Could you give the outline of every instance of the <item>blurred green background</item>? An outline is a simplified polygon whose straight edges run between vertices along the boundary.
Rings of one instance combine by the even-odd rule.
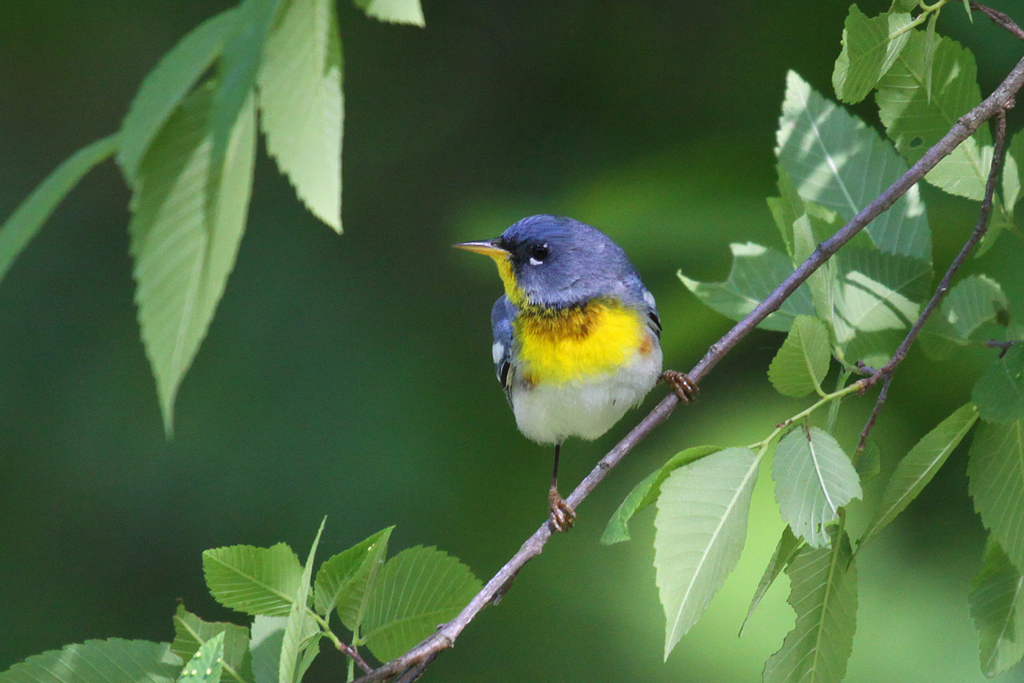
[[[414,544],[436,545],[462,559],[485,581],[543,520],[551,452],[521,438],[491,370],[488,311],[501,286],[489,262],[448,248],[456,240],[493,237],[524,214],[565,213],[602,228],[627,249],[662,308],[667,364],[687,370],[731,323],[695,302],[674,274],[720,280],[728,273],[730,240],[779,244],[763,199],[774,191],[774,136],[786,70],[792,67],[829,96],[847,2],[438,2],[424,0],[427,29],[384,25],[339,2],[345,61],[344,236],[339,237],[308,214],[261,150],[247,234],[217,316],[178,397],[175,441],[164,439],[154,386],[136,326],[126,225],[128,192],[111,162],[87,177],[18,260],[0,291],[0,670],[36,652],[91,638],[170,639],[176,598],[206,618],[245,620],[218,606],[205,591],[199,554],[211,546],[288,542],[304,557],[321,517],[329,516],[320,556],[326,557],[393,523],[392,552]],[[675,451],[694,444],[748,444],[804,405],[772,394],[764,373],[782,335],[756,332],[702,382],[702,400],[655,433],[581,506],[578,526],[527,567],[500,608],[487,610],[427,674],[436,681],[754,681],[792,623],[784,578],[772,589],[740,640],[735,633],[782,527],[767,480],[757,486],[744,558],[704,618],[663,664],[663,618],[654,583],[651,511],[634,520],[634,542],[606,549],[596,542],[609,516],[631,487]],[[5,0],[0,5],[0,217],[6,217],[44,176],[72,151],[116,129],[141,78],[185,32],[230,3],[220,0]],[[862,558],[858,629],[847,681],[982,681],[965,593],[980,564],[983,532],[966,496],[966,450],[961,448],[915,504]],[[913,353],[898,374],[879,426],[886,471],[924,432],[965,401],[988,353],[978,351],[938,364]],[[977,52],[983,91],[991,89],[1020,57],[1020,45],[979,17],[971,27],[958,3],[944,10],[938,29],[963,40]],[[939,268],[944,269],[975,221],[975,207],[925,187]],[[562,487],[576,483],[641,414],[636,411],[594,445],[572,440],[563,452]],[[1016,301],[1024,301],[1020,246],[1004,235],[999,249],[969,267],[993,273]],[[842,425],[849,445],[874,401],[849,400]],[[328,652],[306,680],[337,681],[344,674],[342,656]],[[1024,3],[992,0],[992,4],[1024,21]],[[871,100],[854,109],[877,126]],[[888,4],[861,4],[870,15]],[[1024,680],[1019,667],[1001,679]]]

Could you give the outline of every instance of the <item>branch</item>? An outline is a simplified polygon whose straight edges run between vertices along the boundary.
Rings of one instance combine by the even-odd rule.
[[[987,99],[959,119],[946,135],[901,177],[832,236],[818,246],[814,253],[743,319],[716,343],[688,374],[697,383],[730,351],[763,320],[774,311],[812,274],[871,221],[890,207],[944,158],[973,134],[981,124],[1011,106],[1014,96],[1024,84],[1024,58]],[[358,679],[353,683],[366,683],[387,679],[404,672],[416,670],[418,674],[426,663],[442,650],[452,647],[460,634],[486,606],[502,596],[521,568],[531,559],[540,554],[554,531],[546,521],[521,547],[457,616],[419,644],[401,656],[386,663],[371,673]],[[575,509],[591,493],[613,467],[656,427],[666,421],[680,402],[675,393],[669,393],[649,414],[606,454],[566,500]]]
[[[970,6],[972,10],[981,12],[990,18],[996,24],[1018,38],[1024,41],[1024,32],[1008,15],[982,5],[974,0],[970,0]]]

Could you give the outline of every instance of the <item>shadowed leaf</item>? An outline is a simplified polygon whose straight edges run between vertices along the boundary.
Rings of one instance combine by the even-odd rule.
[[[842,40],[843,46],[840,56],[836,60],[832,78],[833,87],[839,100],[852,104],[863,100],[890,68],[906,44],[911,32],[902,30],[911,22],[910,13],[901,12],[887,13],[871,18],[862,13],[856,5],[851,5],[844,27]]]
[[[997,541],[1018,569],[1024,566],[1024,495],[1024,420],[1018,420],[1005,424],[982,422],[974,437],[970,450],[968,466],[969,491],[974,501],[974,506],[986,527],[991,530],[993,539]]]
[[[828,332],[823,321],[812,316],[801,315],[796,318],[786,339],[769,366],[768,377],[777,391],[786,396],[799,398],[820,389],[820,384],[827,373],[830,359],[829,340]]]
[[[983,324],[993,321],[1009,310],[1009,303],[999,283],[986,275],[972,275],[965,278],[954,286],[944,299],[938,312],[931,316],[922,331],[921,336],[922,346],[932,357],[941,358],[945,357],[958,346],[966,344]]]
[[[257,615],[252,623],[250,646],[255,683],[279,683],[279,674],[281,653],[287,617]]]
[[[357,631],[363,615],[369,590],[386,556],[389,538],[394,526],[381,531],[325,561],[317,572],[314,593],[315,610],[326,617],[337,607],[343,623],[353,632]]]
[[[30,657],[0,674],[0,683],[173,683],[177,677],[182,664],[181,660],[171,652],[168,644],[134,640],[111,639],[107,640],[90,640],[80,644],[69,645],[60,650],[54,650]]]
[[[778,577],[791,563],[804,543],[794,535],[791,529],[787,524],[766,569],[758,585],[740,629],[740,635],[742,635],[744,628],[765,594],[770,587]]]
[[[174,619],[175,638],[171,646],[172,651],[184,661],[190,660],[202,645],[218,634],[223,634],[223,663],[225,680],[234,681],[238,683],[252,683],[251,658],[249,652],[249,628],[225,622],[207,622],[186,610],[183,605],[179,604]]]
[[[981,418],[987,421],[1007,423],[1024,418],[1024,344],[1016,344],[1008,350],[1002,358],[997,358],[981,375],[975,383],[972,393],[972,400],[979,410]]]
[[[986,676],[992,677],[1004,672],[1019,662],[1024,653],[1024,577],[996,541],[990,541],[986,550],[984,566],[972,583],[969,599],[971,607],[971,615],[980,638],[979,649],[981,669]]]

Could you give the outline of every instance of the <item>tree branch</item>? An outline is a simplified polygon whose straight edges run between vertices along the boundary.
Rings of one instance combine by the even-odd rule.
[[[774,311],[812,274],[871,221],[889,208],[939,162],[973,134],[982,123],[1009,107],[1014,95],[1024,84],[1024,59],[1022,59],[988,98],[961,118],[944,137],[902,176],[826,241],[767,297],[717,342],[688,374],[697,383],[730,351],[763,320]],[[553,533],[549,522],[545,522],[521,547],[457,616],[408,652],[353,682],[366,683],[388,679],[404,672],[417,671],[416,676],[442,650],[452,647],[459,635],[486,606],[502,595],[521,568],[531,559],[540,554]],[[566,500],[572,507],[577,508],[614,466],[654,429],[668,418],[680,402],[675,393],[669,393],[647,416],[607,453]]]

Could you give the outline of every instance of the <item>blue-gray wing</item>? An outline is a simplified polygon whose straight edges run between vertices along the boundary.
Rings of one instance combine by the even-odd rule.
[[[496,375],[510,401],[510,397],[512,377],[510,372],[513,337],[512,321],[516,312],[515,308],[505,296],[501,296],[492,307],[491,318],[493,336],[492,355],[495,366]]]

